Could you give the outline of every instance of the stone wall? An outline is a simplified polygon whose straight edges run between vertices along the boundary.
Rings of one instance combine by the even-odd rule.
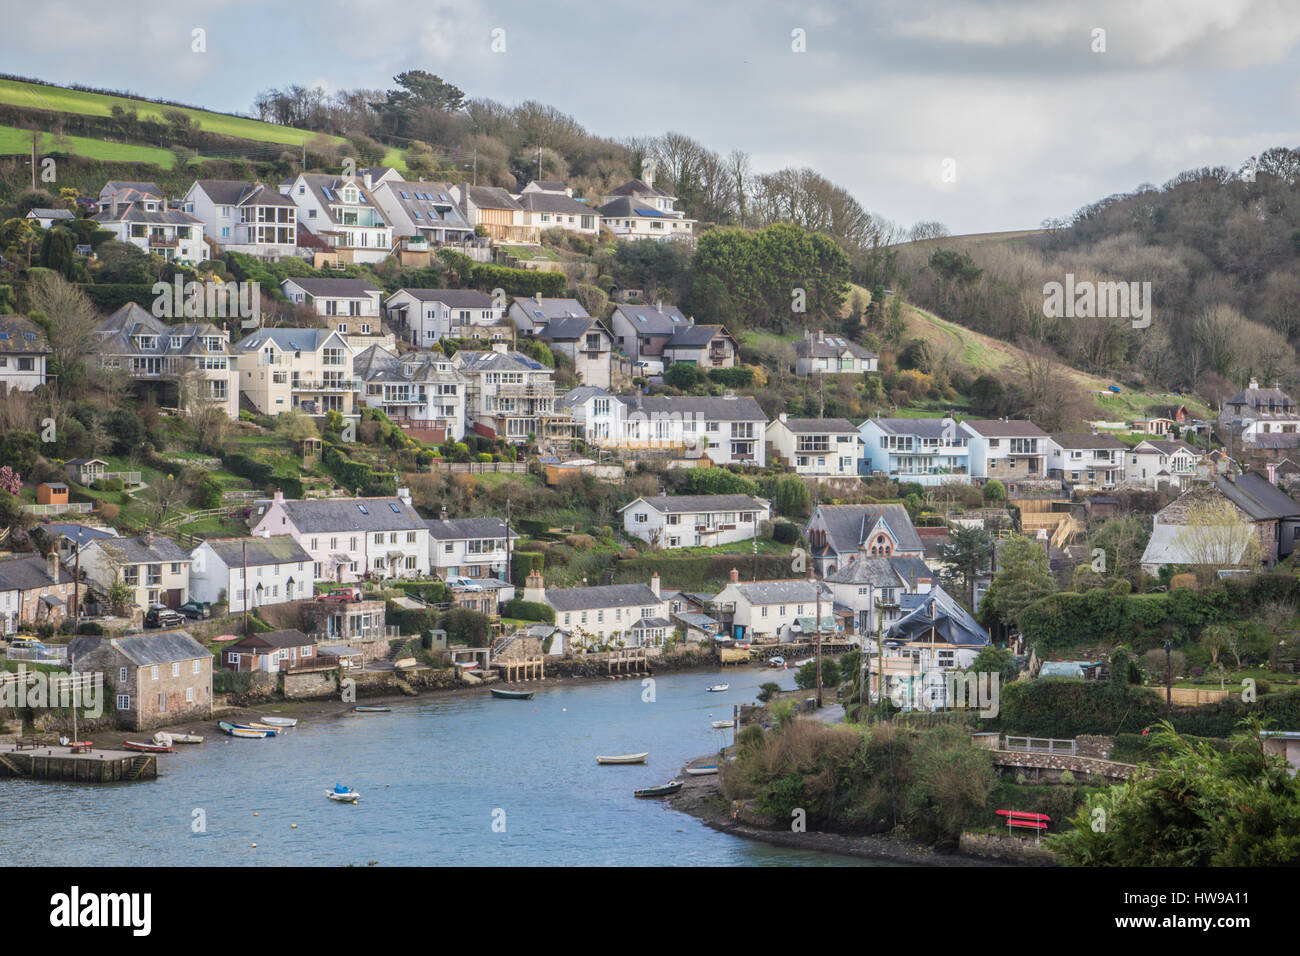
[[[1076,755],[1083,757],[1089,757],[1108,760],[1112,751],[1114,742],[1113,737],[1098,735],[1081,735],[1075,738],[1076,744]]]
[[[1028,837],[1005,835],[962,833],[959,843],[959,852],[976,857],[1011,861],[1026,865],[1058,865],[1059,861],[1055,854],[1036,842],[1032,834]]]
[[[339,670],[334,668],[326,670],[302,670],[284,673],[281,693],[285,699],[296,699],[337,696],[339,692]]]

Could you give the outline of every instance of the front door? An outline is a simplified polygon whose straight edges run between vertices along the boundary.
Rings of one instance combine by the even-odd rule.
[[[178,588],[176,589],[168,589],[166,592],[165,603],[168,608],[176,609],[183,603],[181,598],[182,590]]]

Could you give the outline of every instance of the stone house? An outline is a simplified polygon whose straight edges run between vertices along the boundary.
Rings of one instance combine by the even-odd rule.
[[[0,560],[0,633],[14,634],[24,625],[47,623],[57,625],[69,615],[74,601],[75,582],[73,575],[60,566],[58,554],[52,551],[49,555],[27,554]]]
[[[69,654],[74,658],[78,674],[102,672],[106,691],[112,700],[116,724],[128,729],[139,730],[211,717],[213,704],[212,676],[214,656],[184,631],[167,631],[119,638],[77,637],[69,644]]]

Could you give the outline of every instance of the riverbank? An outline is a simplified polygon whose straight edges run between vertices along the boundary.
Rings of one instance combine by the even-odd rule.
[[[814,831],[798,832],[761,826],[737,818],[719,789],[719,775],[699,776],[686,775],[685,768],[716,763],[720,759],[712,754],[689,760],[679,775],[683,788],[664,799],[673,809],[697,818],[707,826],[718,831],[780,847],[815,851],[907,866],[944,866],[973,867],[1051,865],[1047,863],[994,857],[986,844],[980,856],[940,852],[917,842],[904,835],[888,834],[843,834]]]

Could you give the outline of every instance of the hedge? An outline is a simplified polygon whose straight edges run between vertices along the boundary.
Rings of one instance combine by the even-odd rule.
[[[540,294],[546,297],[560,297],[567,285],[567,277],[562,272],[542,272],[535,270],[519,269],[487,264],[476,264],[471,271],[471,281],[477,288],[487,291],[498,288],[515,297],[531,297]]]
[[[708,377],[716,383],[733,388],[743,388],[752,386],[754,378],[754,369],[742,365],[729,368],[716,368],[708,371]]]
[[[396,495],[397,477],[394,472],[377,472],[363,463],[354,461],[343,454],[331,443],[325,443],[322,456],[322,462],[346,490],[359,492],[362,497],[379,497]]]
[[[222,456],[222,461],[225,468],[234,474],[247,479],[255,486],[263,488],[267,485],[271,478],[273,470],[272,466],[241,453],[227,453]]]
[[[739,571],[741,580],[751,580],[756,559],[752,554],[740,553],[701,555],[679,555],[671,553],[642,554],[635,558],[620,561],[614,566],[613,584],[647,583],[654,573],[658,573],[665,584],[677,589],[699,589],[707,583],[728,580],[732,568]],[[790,578],[790,558],[784,555],[760,554],[757,559],[757,575],[759,580]]]
[[[124,284],[106,283],[104,284],[82,284],[77,287],[101,310],[111,312],[128,303],[136,303],[150,311],[155,296],[152,284]]]
[[[542,603],[525,601],[516,597],[501,606],[501,616],[509,618],[554,623],[555,617],[555,611],[551,606]]]
[[[516,550],[512,554],[512,580],[516,582],[526,582],[529,574],[534,570],[539,572],[543,571],[545,555],[539,552],[523,551]]]

